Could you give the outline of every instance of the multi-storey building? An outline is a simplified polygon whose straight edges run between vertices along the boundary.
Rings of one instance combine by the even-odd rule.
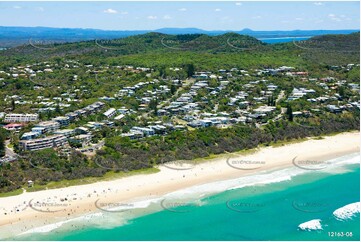
[[[26,132],[21,136],[21,140],[29,140],[34,139],[40,135],[40,133],[38,132]]]
[[[34,122],[38,121],[39,115],[37,114],[17,114],[11,113],[13,114],[6,114],[4,121],[4,122],[8,123],[17,122],[23,123],[21,122]]]
[[[28,151],[32,151],[50,148],[60,147],[66,145],[68,142],[66,137],[62,135],[53,135],[45,138],[36,139],[28,140],[22,140],[19,142],[21,150],[22,149]]]
[[[72,136],[76,134],[75,129],[62,129],[54,131],[54,134],[62,135],[68,137]]]
[[[35,125],[35,128],[42,128],[44,129],[44,133],[49,133],[54,132],[54,131],[59,129],[60,128],[60,124],[58,122],[52,121],[43,121],[45,122],[41,122]]]
[[[68,117],[63,116],[59,116],[57,117],[52,119],[52,121],[58,122],[60,125],[60,126],[64,127],[62,126],[68,126],[70,122],[70,118]]]

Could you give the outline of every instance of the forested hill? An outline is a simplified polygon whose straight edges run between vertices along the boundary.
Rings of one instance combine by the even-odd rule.
[[[4,51],[3,54],[16,54],[18,51],[26,54],[35,54],[40,51],[46,51],[48,55],[61,55],[70,54],[74,55],[87,53],[90,54],[107,53],[109,55],[120,55],[135,54],[139,53],[179,51],[226,52],[233,52],[237,50],[241,50],[258,48],[265,45],[265,44],[253,37],[231,33],[215,36],[211,36],[204,34],[196,34],[170,35],[158,33],[149,33],[117,39],[98,39],[90,41],[85,41],[69,43],[55,43],[45,40],[30,39],[27,44]]]
[[[224,65],[237,63],[251,65],[274,63],[288,64],[284,62],[301,64],[304,62],[331,65],[335,65],[351,63],[359,63],[360,32],[343,35],[329,35],[317,36],[305,41],[295,41],[287,43],[273,44],[266,44],[250,36],[230,33],[214,36],[201,34],[170,35],[158,33],[150,33],[132,36],[126,38],[65,43],[60,44],[36,40],[30,40],[28,44],[6,50],[0,52],[1,61],[18,63],[31,60],[44,61],[54,57],[62,57],[82,59],[87,59],[91,62],[97,62],[101,61],[109,63],[106,59],[121,64],[138,64],[148,66],[154,66],[160,64],[180,64],[186,62],[204,62],[206,57],[211,63],[213,57],[217,57],[212,65]]]
[[[186,34],[206,34],[211,36],[224,34],[230,31],[222,30],[215,30],[211,31],[195,28],[163,28],[155,30],[103,30],[97,29],[65,28],[37,27],[22,27],[0,26],[0,48],[3,47],[8,48],[18,46],[28,42],[31,38],[40,40],[55,41],[58,43],[84,41],[98,39],[109,39],[124,38],[130,36],[154,32],[173,35]],[[328,34],[348,34],[358,31],[350,29],[338,30],[302,30],[280,31],[256,31],[246,28],[247,29],[232,31],[238,34],[244,34],[259,38],[270,38],[293,37],[314,36]]]

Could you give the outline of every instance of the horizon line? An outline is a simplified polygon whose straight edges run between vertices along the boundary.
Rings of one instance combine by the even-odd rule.
[[[227,29],[223,30],[217,29],[219,30],[207,30],[195,27],[165,27],[154,29],[122,29],[124,30],[118,29],[119,30],[114,29],[110,29],[88,28],[84,28],[64,27],[60,27],[38,26],[4,26],[0,25],[0,27],[11,28],[42,28],[63,29],[75,29],[88,30],[109,31],[114,31],[112,32],[121,31],[155,31],[165,29],[180,29],[178,30],[187,29],[195,29],[208,32],[215,32],[219,31],[226,32],[244,31],[261,32],[282,31],[332,31],[347,30],[351,30],[360,31],[360,29],[347,29],[349,28],[341,29],[302,29],[282,30],[278,29],[272,30],[256,30],[248,28],[247,27],[239,30],[233,30]]]

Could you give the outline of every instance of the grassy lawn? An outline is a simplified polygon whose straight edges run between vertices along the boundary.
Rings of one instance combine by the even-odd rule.
[[[3,193],[0,193],[0,197],[2,197],[15,196],[23,193],[23,190],[22,189],[18,189],[10,192]]]

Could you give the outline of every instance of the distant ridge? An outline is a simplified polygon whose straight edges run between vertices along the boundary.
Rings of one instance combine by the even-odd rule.
[[[239,31],[223,30],[204,30],[197,28],[164,28],[153,30],[106,30],[94,29],[72,28],[31,27],[16,27],[0,26],[0,47],[12,47],[28,43],[31,38],[39,40],[50,40],[54,42],[71,42],[101,39],[109,39],[122,38],[152,32],[175,35],[184,34],[206,34],[211,36],[220,35],[230,32],[244,35],[245,34],[257,38],[295,37],[308,36],[313,36],[329,34],[347,34],[360,31],[358,30],[303,30],[281,31],[276,30],[274,31],[257,31],[247,28]]]
[[[239,32],[248,33],[253,33],[254,31],[252,29],[246,28],[241,31]]]
[[[157,32],[167,34],[202,34],[207,34],[208,32],[208,31],[197,28],[160,28],[162,29],[157,29],[152,32]]]

